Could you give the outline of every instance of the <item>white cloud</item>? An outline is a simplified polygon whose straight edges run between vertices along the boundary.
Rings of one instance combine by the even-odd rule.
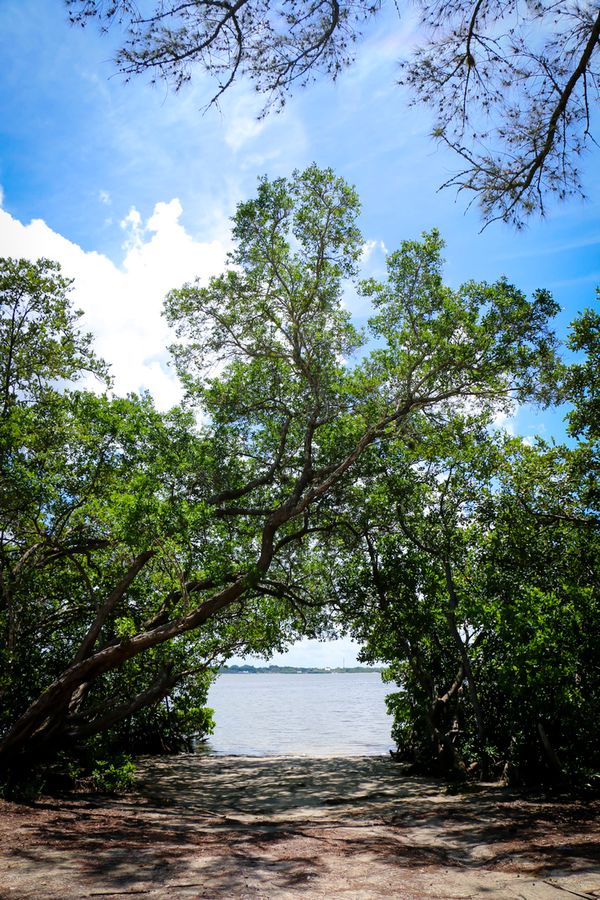
[[[385,244],[382,240],[369,239],[363,244],[361,252],[361,262],[365,264],[370,261],[374,254],[380,252],[385,255],[388,255],[388,250]]]
[[[141,216],[135,207],[132,207],[129,212],[127,216],[122,220],[120,224],[122,229],[126,229],[130,227],[134,229],[138,229],[141,225]]]
[[[59,261],[65,275],[75,279],[72,297],[75,305],[84,311],[83,326],[94,333],[97,352],[111,364],[117,393],[150,389],[158,406],[164,409],[179,400],[180,394],[179,384],[167,364],[165,349],[172,337],[161,314],[164,297],[169,290],[197,277],[202,281],[222,270],[225,264],[226,247],[223,240],[196,241],[178,221],[183,211],[179,199],[157,204],[146,223],[134,208],[121,223],[126,233],[123,263],[118,267],[106,256],[94,251],[88,252],[51,229],[43,220],[35,219],[25,225],[0,208],[0,247],[3,255],[35,259],[42,256]]]
[[[141,215],[135,207],[131,207],[130,211],[119,223],[122,230],[126,232],[127,236],[123,248],[128,254],[143,243],[142,232],[143,232]]]
[[[234,115],[228,118],[228,123],[225,132],[225,141],[228,146],[236,152],[250,142],[256,139],[264,130],[266,126],[266,119],[258,120],[257,114],[247,110],[244,103],[238,103],[234,109]]]
[[[509,411],[501,409],[498,409],[495,413],[492,420],[492,426],[499,430],[506,432],[509,436],[515,436],[515,419],[518,409],[516,406],[513,410]]]
[[[105,205],[109,205],[111,202],[111,198],[110,193],[104,190],[100,190],[98,196],[99,202]]]

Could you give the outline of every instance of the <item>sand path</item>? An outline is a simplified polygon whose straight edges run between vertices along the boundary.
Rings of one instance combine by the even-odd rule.
[[[457,793],[429,780],[404,776],[398,766],[386,758],[284,758],[206,757],[193,755],[142,761],[138,794],[116,798],[78,797],[59,801],[46,798],[31,806],[0,803],[0,899],[51,900],[66,898],[209,898],[297,900],[301,898],[407,898],[518,900],[564,900],[600,898],[600,835],[597,829],[600,802],[525,800],[494,786],[473,786]]]

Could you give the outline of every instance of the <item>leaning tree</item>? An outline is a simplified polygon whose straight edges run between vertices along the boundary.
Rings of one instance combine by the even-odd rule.
[[[165,314],[180,338],[172,352],[186,392],[186,408],[159,417],[147,398],[113,399],[60,391],[48,384],[48,398],[33,411],[55,441],[56,454],[43,453],[25,394],[14,390],[3,421],[3,583],[16,585],[2,611],[3,627],[47,611],[54,641],[68,634],[55,655],[34,627],[29,629],[33,657],[44,660],[44,685],[24,696],[3,727],[0,758],[23,763],[113,726],[234,650],[273,646],[312,615],[311,552],[315,540],[335,527],[335,512],[329,500],[350,482],[360,458],[408,435],[415,416],[443,417],[459,404],[490,405],[534,395],[540,387],[540,375],[553,353],[547,321],[557,307],[544,291],[530,301],[504,280],[491,285],[469,282],[457,291],[443,286],[440,238],[435,232],[393,254],[387,280],[362,284],[378,311],[372,325],[377,347],[358,360],[355,354],[366,339],[352,324],[343,302],[344,289],[356,276],[363,241],[356,225],[358,202],[355,191],[330,171],[313,166],[289,179],[260,180],[257,197],[238,206],[233,231],[235,246],[228,269],[204,287],[192,283],[168,295]],[[23,319],[31,301],[26,280],[13,295],[8,280],[3,334]]]

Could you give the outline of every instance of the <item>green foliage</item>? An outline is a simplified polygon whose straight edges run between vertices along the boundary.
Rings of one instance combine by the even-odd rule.
[[[136,767],[133,761],[122,755],[117,755],[108,760],[97,760],[91,773],[91,781],[96,791],[103,793],[121,793],[134,787]]]
[[[201,442],[191,431],[192,417],[176,409],[165,415],[156,412],[149,397],[111,398],[72,388],[67,384],[89,371],[105,378],[106,368],[92,353],[89,337],[78,332],[78,313],[71,310],[68,295],[69,282],[62,278],[56,263],[3,260],[0,266],[3,405],[0,418],[1,481],[0,486],[0,732],[4,734],[36,698],[80,656],[91,624],[136,554],[157,543],[161,551],[153,567],[133,586],[124,605],[108,609],[98,635],[104,645],[114,640],[127,642],[164,603],[165,594],[181,579],[191,521],[198,522],[198,511],[188,516],[185,501],[185,480],[201,449]],[[179,648],[156,650],[144,666],[124,668],[119,677],[88,685],[81,697],[90,712],[73,708],[68,757],[77,768],[84,745],[102,725],[108,710],[118,710],[179,661],[187,669],[194,655]],[[64,740],[47,749],[40,767],[16,764],[20,784],[30,784],[33,793],[56,780],[57,765],[68,782],[75,778],[61,754]],[[210,718],[200,713],[180,720],[180,740],[188,727],[201,733]],[[116,732],[104,747],[108,768],[118,743]],[[204,701],[209,680],[198,680],[197,701]],[[150,697],[146,728],[150,730],[154,698]],[[89,775],[93,767],[88,759],[81,769]],[[163,678],[166,693],[175,685]],[[117,782],[120,763],[112,774]]]
[[[594,491],[582,453],[490,437],[493,415],[523,400],[551,401],[559,373],[576,396],[576,376],[562,373],[548,320],[557,306],[544,290],[529,299],[505,280],[450,289],[442,280],[442,240],[434,231],[390,254],[386,279],[359,284],[358,200],[353,189],[331,172],[313,166],[286,179],[260,180],[257,196],[237,208],[230,268],[204,286],[188,284],[168,295],[165,314],[179,337],[173,355],[186,392],[185,407],[159,414],[149,396],[112,397],[75,389],[70,382],[88,371],[104,373],[68,304],[67,285],[53,266],[5,262],[3,342],[14,349],[2,418],[2,481],[0,487],[0,758],[16,771],[74,765],[103,784],[128,777],[114,754],[187,750],[213,728],[205,697],[213,674],[232,653],[268,656],[301,635],[326,636],[336,627],[330,600],[338,603],[337,618],[366,644],[366,659],[387,663],[401,690],[393,699],[398,743],[423,764],[460,772],[472,758],[491,770],[512,755],[522,771],[535,763],[530,732],[536,729],[576,766],[594,751],[582,737],[581,722],[595,710],[596,684],[588,669],[596,647],[595,542],[587,550],[582,536],[594,534]],[[342,300],[349,280],[374,302],[369,353]],[[564,724],[559,730],[548,719],[559,708]],[[27,368],[29,341],[37,377]],[[45,334],[46,357],[35,336]],[[558,620],[560,640],[550,630]]]
[[[568,343],[569,348],[577,352],[585,352],[584,361],[575,363],[568,369],[566,379],[567,395],[575,407],[568,415],[569,429],[573,436],[598,441],[600,433],[600,313],[592,309],[586,309],[572,325],[572,330]],[[600,289],[596,289],[597,299],[600,299]]]
[[[550,446],[539,440],[533,446],[490,429],[486,414],[464,416],[456,412],[445,421],[414,423],[409,442],[403,437],[364,468],[347,509],[347,535],[337,547],[338,563],[332,578],[341,620],[365,645],[364,660],[388,662],[388,679],[400,688],[388,698],[399,753],[427,770],[466,775],[474,765],[479,773],[521,782],[582,780],[600,768],[600,755],[592,725],[600,713],[600,681],[595,661],[600,653],[598,469],[590,464],[597,456],[597,443],[589,438],[571,446]],[[575,335],[585,334],[590,356],[574,364],[562,378],[580,401],[569,415],[570,423],[586,421],[597,394],[589,312],[575,323]]]
[[[314,165],[304,172],[295,172],[291,179],[260,180],[257,198],[239,205],[233,231],[236,247],[229,260],[231,267],[222,275],[212,279],[206,288],[189,285],[167,297],[166,316],[184,342],[172,347],[179,372],[192,397],[196,396],[216,421],[228,426],[241,425],[248,410],[258,417],[260,399],[266,400],[262,413],[278,413],[270,430],[275,437],[281,413],[278,403],[293,413],[303,413],[317,389],[323,402],[326,393],[335,404],[342,374],[341,357],[351,354],[362,342],[341,302],[344,278],[355,276],[362,240],[355,223],[360,207],[355,192],[330,170],[320,170]],[[205,377],[219,360],[226,364],[224,373],[213,379]],[[260,423],[269,439],[265,418]]]
[[[23,259],[18,260],[2,258],[0,264],[0,412],[6,417],[12,405],[35,402],[52,389],[52,384],[58,380],[74,380],[86,373],[91,373],[106,381],[107,375],[106,366],[94,354],[91,348],[92,335],[79,332],[77,322],[82,313],[71,309],[69,297],[70,281],[62,277],[57,263],[42,259],[35,264]]]
[[[107,747],[109,752],[122,751],[132,754],[168,754],[182,752],[190,752],[214,730],[213,710],[205,706],[208,689],[214,676],[205,672],[187,678],[155,705],[143,707],[125,719],[114,725],[111,730],[103,739],[103,745]],[[142,664],[132,661],[113,678],[112,690],[116,690],[116,682],[121,681],[120,693],[125,693],[130,683],[135,683],[136,676],[130,669],[139,669]],[[187,653],[182,652],[182,662],[189,662],[190,649]],[[152,672],[152,664],[147,659],[144,664],[147,671]]]
[[[443,260],[441,254],[444,244],[436,230],[422,236],[422,241],[404,241],[400,250],[390,254],[387,260],[388,277],[385,283],[363,282],[362,293],[372,299],[377,311],[369,325],[376,340],[385,339],[386,348],[372,352],[369,371],[406,382],[414,394],[435,392],[440,400],[472,393],[482,401],[488,398],[497,406],[501,399],[546,398],[545,382],[551,382],[556,363],[556,341],[547,324],[560,308],[547,291],[537,291],[531,300],[503,278],[494,284],[468,282],[455,291],[442,284]],[[481,383],[472,383],[478,375]]]

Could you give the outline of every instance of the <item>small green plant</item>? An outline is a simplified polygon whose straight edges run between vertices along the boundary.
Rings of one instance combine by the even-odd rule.
[[[111,793],[130,790],[134,786],[136,766],[131,758],[123,754],[119,755],[109,760],[96,760],[91,775],[94,788],[99,791]]]

